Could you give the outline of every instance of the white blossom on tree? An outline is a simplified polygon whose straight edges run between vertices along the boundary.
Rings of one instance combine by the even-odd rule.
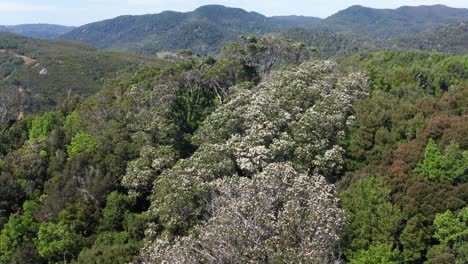
[[[276,261],[303,263],[328,263],[334,258],[330,254],[334,243],[338,240],[338,233],[342,225],[341,210],[338,206],[338,200],[334,197],[334,185],[327,184],[323,176],[300,174],[290,165],[286,163],[274,163],[267,166],[264,171],[256,175],[251,179],[244,177],[235,177],[219,179],[211,183],[219,192],[219,196],[211,202],[212,217],[205,224],[198,226],[190,236],[177,238],[174,244],[163,238],[155,241],[144,249],[143,263],[256,263],[263,262],[268,263]]]
[[[193,156],[181,161],[158,177],[154,184],[152,201],[149,213],[151,237],[141,255],[143,262],[150,263],[255,263],[264,262],[325,263],[331,261],[332,246],[337,239],[342,222],[341,213],[332,185],[327,184],[326,178],[331,178],[340,173],[344,162],[344,143],[352,104],[356,100],[365,96],[368,88],[366,77],[360,73],[343,71],[335,63],[327,61],[312,61],[274,73],[256,87],[237,86],[231,89],[224,103],[206,119],[192,140],[200,146]]]
[[[367,80],[362,73],[340,71],[335,63],[327,61],[311,61],[296,67],[292,67],[272,75],[257,87],[251,90],[234,89],[230,100],[207,118],[206,122],[196,136],[197,143],[225,143],[234,150],[234,155],[239,167],[244,175],[252,175],[260,171],[271,162],[293,161],[296,168],[304,172],[324,173],[328,177],[342,170],[344,136],[347,129],[348,119],[352,103],[357,99],[365,96],[368,88]]]
[[[172,166],[177,159],[177,152],[170,146],[163,146],[157,147],[147,146],[143,146],[140,151],[140,157],[129,162],[127,168],[126,173],[122,180],[122,185],[128,189],[130,194],[137,196],[143,192],[147,192],[151,191],[152,184],[156,177],[158,175],[166,169]]]

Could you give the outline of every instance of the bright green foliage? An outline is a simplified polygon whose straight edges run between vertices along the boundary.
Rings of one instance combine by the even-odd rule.
[[[70,113],[65,119],[63,127],[65,131],[68,135],[73,135],[79,131],[79,129],[83,127],[83,124],[81,124],[81,120],[78,111],[73,111],[75,112]]]
[[[348,189],[340,194],[341,202],[346,214],[348,222],[345,226],[343,241],[346,256],[352,259],[357,258],[356,254],[360,255],[367,251],[371,245],[384,244],[392,248],[395,242],[395,237],[399,223],[402,219],[403,215],[397,205],[392,204],[390,194],[390,189],[384,181],[383,177],[377,176],[369,176],[356,182]],[[383,250],[385,246],[378,246],[375,250]]]
[[[468,151],[461,151],[457,143],[451,143],[446,149],[444,154],[441,153],[437,145],[433,139],[430,139],[425,149],[424,160],[417,165],[415,172],[432,179],[447,180],[453,182],[466,182],[468,179],[467,168],[468,170]]]
[[[359,250],[351,260],[350,258],[350,264],[397,264],[401,263],[401,257],[397,249],[391,249],[394,247],[390,244],[371,244],[368,250]]]
[[[94,136],[88,133],[84,133],[82,132],[75,135],[76,136],[72,138],[70,145],[67,145],[67,149],[69,156],[70,160],[74,155],[81,153],[87,152],[91,152],[96,148],[97,144],[97,142]]]
[[[129,263],[134,259],[143,243],[140,241],[129,241],[128,234],[125,232],[102,232],[97,238],[92,248],[87,248],[82,251],[78,257],[76,263],[91,264],[120,264]]]
[[[433,95],[441,93],[448,90],[450,86],[458,84],[463,80],[467,78],[466,68],[468,63],[468,56],[453,56],[441,53],[413,51],[403,52],[384,51],[354,55],[343,60],[344,64],[348,64],[362,68],[370,76],[373,90],[386,90],[394,94],[406,94],[414,92],[414,88],[408,89],[408,87],[415,86],[422,89],[424,93]]]
[[[441,242],[441,245],[434,247],[433,246],[431,259],[437,259],[446,256],[455,256],[455,263],[460,264],[468,262],[468,207],[465,207],[455,214],[449,211],[437,215],[434,221],[434,225],[436,229],[434,237]]]
[[[442,160],[442,155],[437,145],[433,139],[430,139],[425,149],[424,159],[423,163],[419,163],[414,172],[416,172],[431,178],[442,178],[445,172],[442,166],[443,161]]]
[[[434,221],[434,224],[437,229],[434,235],[434,237],[440,241],[441,243],[450,245],[458,241],[465,239],[468,234],[468,207],[465,207],[455,215],[450,211],[437,215]]]
[[[40,225],[38,232],[37,237],[34,241],[38,251],[41,256],[47,259],[51,262],[61,261],[66,262],[70,260],[80,252],[82,245],[83,237],[75,232],[72,227],[62,222],[57,223],[45,222]]]
[[[5,225],[3,229],[0,234],[0,263],[8,262],[13,256],[18,246],[24,241],[30,240],[34,233],[37,226],[37,224],[34,219],[33,213],[37,209],[38,205],[35,201],[26,201],[23,205],[23,214],[14,214],[10,215],[9,221]]]
[[[121,194],[116,191],[114,191],[107,196],[107,201],[106,206],[103,211],[99,229],[102,231],[113,231],[111,230],[121,231],[123,228],[122,224],[125,218],[130,212],[131,207],[134,202],[131,198],[123,194]]]
[[[371,84],[372,90],[388,91],[390,90],[390,86],[386,81],[383,74],[381,69],[373,67],[369,64],[367,64],[366,67],[366,71],[371,81]]]
[[[38,116],[32,119],[31,128],[29,132],[29,138],[32,142],[32,140],[44,140],[49,132],[56,127],[61,126],[63,122],[63,118],[61,114],[56,112],[47,112],[43,114]]]
[[[414,261],[418,261],[422,259],[424,251],[428,246],[430,242],[430,233],[429,229],[425,226],[423,222],[424,218],[422,215],[417,215],[409,219],[399,238],[401,244],[403,248],[403,254],[404,261],[410,262]]]

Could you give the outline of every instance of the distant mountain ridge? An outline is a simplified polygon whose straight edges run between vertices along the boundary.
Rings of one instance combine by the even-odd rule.
[[[167,11],[157,14],[137,16],[121,16],[116,18],[88,24],[75,29],[61,37],[67,39],[86,42],[102,49],[110,49],[125,50],[140,53],[155,53],[161,51],[174,51],[181,48],[191,48],[195,53],[204,54],[218,50],[223,45],[230,41],[236,40],[238,36],[243,33],[261,34],[274,33],[290,27],[317,22],[319,18],[312,17],[286,16],[268,17],[255,12],[248,12],[239,8],[232,8],[219,5],[207,5],[186,13]]]
[[[165,11],[161,13],[135,16],[127,15],[84,25],[76,28],[44,24],[9,26],[0,26],[0,31],[6,31],[29,37],[49,39],[58,38],[81,41],[102,49],[154,55],[160,52],[176,52],[182,49],[190,49],[197,55],[204,55],[217,52],[228,42],[237,41],[239,36],[246,33],[261,35],[268,34],[279,34],[283,37],[299,41],[303,40],[307,44],[320,48],[324,57],[348,54],[365,50],[389,49],[402,50],[410,49],[431,50],[460,54],[466,50],[465,32],[462,26],[446,28],[446,24],[456,24],[468,20],[468,8],[453,8],[442,5],[422,6],[403,6],[396,9],[378,9],[355,5],[323,19],[304,16],[276,16],[268,17],[256,12],[249,12],[239,8],[233,8],[220,5],[207,5],[190,12]],[[453,40],[443,36],[450,33]],[[432,30],[438,26],[440,30]]]
[[[382,47],[382,44],[375,40],[385,40],[423,32],[439,25],[459,22],[468,19],[468,9],[460,8],[453,8],[441,5],[425,6],[405,6],[395,9],[377,9],[360,6],[352,6],[324,19],[312,17],[294,16],[282,16],[268,17],[255,12],[248,12],[239,8],[232,8],[219,5],[207,5],[186,13],[167,11],[157,14],[138,16],[121,16],[116,18],[88,24],[73,30],[60,37],[67,39],[76,40],[89,43],[98,48],[128,51],[136,53],[153,54],[164,51],[174,52],[180,49],[190,49],[196,54],[203,55],[219,51],[222,46],[231,41],[237,40],[238,36],[244,33],[259,34],[276,34],[294,27],[301,27],[334,34],[318,33],[313,36],[307,35],[314,39],[311,43],[330,43],[330,47],[324,53],[328,55],[337,50],[338,54],[346,54],[352,51],[357,51]],[[297,38],[298,31],[281,34],[284,35],[293,34]],[[400,46],[405,46],[402,39]],[[351,51],[346,49],[352,46]]]
[[[390,48],[394,50],[415,50],[438,51],[453,54],[464,55],[468,55],[468,19],[465,21],[453,24],[441,25],[417,34],[407,35],[396,38],[389,42]]]
[[[74,29],[76,27],[58,25],[50,24],[24,24],[20,25],[0,25],[0,32],[7,32],[16,34],[22,36],[41,39],[54,39]]]
[[[442,5],[422,6],[405,6],[395,9],[376,9],[358,5],[354,5],[333,15],[326,18],[311,26],[311,28],[324,31],[337,32],[346,32],[379,39],[387,39],[409,34],[418,33],[438,25],[443,24],[455,23],[468,19],[468,9],[462,8],[453,8]]]
[[[319,58],[327,58],[341,56],[348,56],[354,53],[383,50],[404,51],[413,50],[434,51],[457,55],[468,55],[468,19],[467,21],[451,24],[440,25],[422,32],[415,34],[410,34],[387,40],[372,39],[364,36],[343,32],[329,32],[306,28],[301,27],[291,28],[281,32],[280,37],[297,42],[302,42],[317,49]]]

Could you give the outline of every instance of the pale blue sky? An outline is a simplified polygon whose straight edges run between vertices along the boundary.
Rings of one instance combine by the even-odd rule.
[[[377,8],[394,8],[404,5],[423,5],[442,4],[454,7],[461,7],[468,8],[468,0],[441,0],[437,1],[425,0],[395,0],[391,1],[381,0],[364,0],[358,1],[344,0],[231,0],[215,1],[211,0],[0,0],[0,25],[7,25],[29,23],[50,23],[76,26],[122,15],[131,14],[135,15],[139,14],[158,13],[165,10],[190,11],[201,5],[212,4],[220,4],[233,7],[239,7],[251,11],[256,11],[266,15],[300,15],[315,16],[324,18],[351,5],[357,4]]]

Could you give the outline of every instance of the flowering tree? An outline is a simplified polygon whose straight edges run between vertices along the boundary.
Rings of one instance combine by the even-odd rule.
[[[205,223],[197,227],[194,233],[186,237],[176,239],[175,244],[171,244],[165,239],[159,239],[144,249],[145,255],[144,262],[151,263],[252,263],[281,261],[308,262],[313,261],[323,263],[331,260],[331,248],[338,237],[338,232],[342,223],[341,212],[337,204],[338,200],[334,196],[334,187],[326,183],[324,177],[319,175],[310,176],[298,173],[292,166],[286,163],[273,163],[266,167],[264,171],[256,175],[251,179],[244,177],[224,178],[211,183],[221,194],[211,202],[212,217]]]
[[[331,247],[337,239],[342,220],[333,189],[325,180],[339,174],[342,168],[344,137],[350,121],[349,113],[353,102],[367,94],[367,81],[361,73],[341,71],[335,63],[327,61],[311,61],[274,73],[256,87],[239,85],[231,89],[224,103],[205,120],[193,139],[199,148],[190,158],[180,161],[171,169],[164,171],[155,181],[149,214],[151,222],[147,234],[154,241],[148,243],[142,254],[142,260],[151,263],[218,263],[283,261],[288,262],[326,262],[331,260]]]
[[[232,99],[208,117],[205,123],[196,136],[196,140],[199,144],[210,143],[225,143],[233,149],[236,160],[243,175],[251,175],[262,170],[262,168],[271,162],[293,161],[294,167],[303,172],[311,172],[322,173],[329,177],[341,170],[343,163],[343,141],[349,118],[349,112],[353,102],[357,99],[366,95],[367,87],[366,79],[362,74],[354,72],[341,72],[336,64],[328,61],[311,61],[296,67],[289,68],[274,74],[254,89],[248,90],[239,88],[233,92]]]

